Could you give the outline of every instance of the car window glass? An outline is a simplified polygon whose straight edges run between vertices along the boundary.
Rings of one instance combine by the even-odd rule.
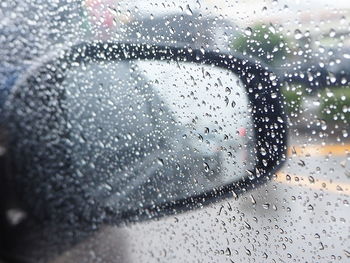
[[[188,51],[222,53],[243,58],[272,71],[269,79],[281,82],[282,103],[288,119],[288,152],[286,164],[261,185],[243,190],[241,196],[232,191],[231,198],[183,213],[176,213],[163,218],[122,226],[104,225],[92,235],[55,257],[51,262],[328,262],[350,262],[349,222],[350,170],[350,87],[350,2],[346,0],[262,0],[211,1],[207,0],[142,1],[102,0],[21,0],[2,0],[0,6],[0,107],[4,105],[16,85],[21,82],[28,71],[59,50],[67,49],[81,42],[120,42],[182,47]],[[62,151],[69,158],[74,176],[80,178],[87,174],[93,175],[82,187],[87,193],[107,199],[110,206],[133,208],[202,193],[243,174],[249,179],[250,172],[256,160],[256,150],[252,145],[253,131],[256,127],[247,98],[247,90],[234,74],[206,65],[156,61],[129,61],[121,63],[94,63],[72,67],[68,76],[63,83],[53,83],[67,88],[65,94],[61,94],[63,118],[67,123],[64,143],[75,143],[74,153]],[[62,174],[58,173],[53,186],[63,194],[69,188],[61,182]],[[19,223],[25,214],[10,210],[9,217],[11,222]],[[38,120],[44,125],[57,116],[51,112]],[[153,182],[147,180],[147,173],[153,169],[159,172]],[[87,196],[81,196],[86,208],[93,206]],[[278,96],[267,87],[260,87],[272,98]],[[48,154],[37,151],[28,160]],[[49,194],[52,185],[41,189]],[[246,160],[247,152],[253,154],[253,159]],[[31,107],[31,114],[39,113],[35,107]],[[123,193],[117,197],[110,194],[116,192]],[[31,127],[24,121],[21,127]],[[116,172],[125,177],[113,177]],[[41,141],[45,141],[45,136],[38,136]],[[63,166],[58,161],[55,167]],[[57,157],[50,151],[52,159]]]

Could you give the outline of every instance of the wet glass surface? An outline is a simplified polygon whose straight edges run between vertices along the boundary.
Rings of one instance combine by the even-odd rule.
[[[349,74],[350,64],[350,5],[348,0],[327,1],[323,0],[292,1],[287,0],[245,1],[133,1],[92,0],[80,1],[46,1],[42,0],[8,1],[0,2],[0,105],[4,102],[19,76],[44,56],[54,50],[89,40],[120,41],[180,46],[205,52],[209,50],[238,53],[247,58],[265,63],[282,82],[282,91],[289,123],[289,143],[287,163],[268,182],[245,193],[200,209],[172,215],[161,219],[124,226],[104,225],[97,229],[92,225],[93,233],[54,257],[50,262],[300,262],[348,262],[350,258],[349,216],[350,176],[350,144],[349,140],[350,104]],[[76,169],[89,173],[107,166],[113,173],[117,168],[112,160],[115,156],[101,150],[109,147],[111,129],[100,129],[93,126],[106,126],[116,123],[114,110],[119,110],[119,115],[133,119],[133,111],[150,113],[146,115],[137,114],[131,130],[125,130],[117,143],[139,143],[140,154],[153,150],[156,144],[167,147],[166,143],[158,143],[162,136],[154,136],[144,144],[144,137],[137,134],[142,130],[152,133],[143,123],[154,118],[163,118],[156,129],[178,147],[181,140],[199,150],[193,159],[201,173],[196,173],[198,188],[182,192],[175,191],[177,195],[188,194],[212,186],[213,181],[206,176],[203,154],[213,153],[212,145],[219,146],[218,153],[226,164],[228,148],[226,143],[233,141],[244,145],[232,130],[228,131],[227,109],[233,110],[236,129],[246,125],[246,113],[237,110],[246,105],[228,84],[221,85],[216,78],[202,77],[202,66],[187,70],[186,74],[177,73],[177,66],[160,62],[138,62],[132,65],[94,65],[101,69],[122,71],[144,87],[152,88],[152,93],[138,94],[133,83],[117,78],[132,89],[123,91],[119,85],[111,91],[94,84],[98,78],[105,78],[98,69],[91,74],[75,74],[67,84],[69,98],[65,102],[69,110],[74,140],[78,141],[74,163]],[[241,170],[225,164],[220,170],[220,180],[214,179],[217,184]],[[8,210],[7,217],[13,226],[24,220],[26,215],[17,210]],[[171,153],[163,151],[163,157],[153,164],[162,167]],[[112,186],[99,183],[100,192],[107,196]],[[163,184],[159,184],[157,199],[164,200]],[[169,83],[169,77],[161,77],[162,74],[179,75],[178,80]],[[144,108],[151,103],[164,110],[151,111]],[[127,160],[122,160],[131,153],[120,153],[120,158],[127,166]],[[182,89],[163,90],[170,84]],[[104,135],[100,142],[93,139],[97,134]],[[117,90],[121,92],[119,98],[112,96]],[[93,113],[103,114],[104,118],[96,118]],[[171,95],[176,105],[166,99]],[[82,96],[80,102],[75,104],[77,96]],[[222,108],[208,107],[217,103]],[[199,115],[193,123],[191,115]],[[137,105],[136,98],[140,98],[142,105]],[[227,106],[225,101],[226,95],[230,99]],[[0,156],[7,150],[1,147]],[[201,91],[210,84],[210,90]],[[209,161],[210,170],[216,170]],[[96,190],[93,184],[86,188]],[[128,199],[124,204],[133,205]],[[86,207],[93,205],[86,200]],[[230,134],[226,142],[224,134]],[[163,124],[174,129],[167,130]],[[240,161],[245,156],[236,156]],[[237,135],[246,133],[242,129]],[[80,145],[92,147],[88,150]],[[127,104],[134,107],[120,107]],[[142,77],[134,79],[139,73]]]

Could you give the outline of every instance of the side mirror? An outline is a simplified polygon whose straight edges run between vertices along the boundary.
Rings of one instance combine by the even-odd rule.
[[[8,135],[7,158],[12,170],[3,179],[9,182],[14,190],[16,203],[33,221],[52,224],[87,225],[142,220],[180,212],[239,194],[266,182],[283,163],[286,156],[287,131],[278,78],[265,65],[253,63],[237,55],[180,48],[132,44],[101,43],[97,42],[78,45],[36,65],[19,81],[8,99],[3,113],[6,121],[4,125]]]

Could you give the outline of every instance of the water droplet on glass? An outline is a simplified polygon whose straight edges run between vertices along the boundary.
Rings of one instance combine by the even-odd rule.
[[[268,29],[269,29],[269,31],[273,34],[277,33],[276,32],[276,31],[275,27],[271,24]]]
[[[310,203],[307,208],[309,211],[313,211],[314,209],[314,208]]]
[[[187,3],[186,9],[187,10],[185,10],[187,15],[193,15],[193,12],[188,4]]]
[[[248,177],[251,181],[252,180],[255,178],[255,175],[253,171],[247,170],[246,171],[248,175]]]
[[[232,191],[233,198],[236,200],[238,199],[238,196],[236,192]]]
[[[162,166],[164,166],[164,160],[160,158],[158,158],[157,161],[158,164]]]
[[[261,206],[265,209],[269,209],[270,205],[269,203],[266,203]]]
[[[296,29],[294,33],[294,38],[297,40],[301,39],[303,37],[302,32],[298,29]]]
[[[256,201],[253,195],[250,195],[251,200],[252,204],[256,204]]]
[[[319,245],[320,245],[319,248],[320,250],[324,250],[324,246],[322,242],[320,242]]]
[[[329,74],[329,78],[331,83],[335,83],[336,82],[336,78],[334,74],[330,73]]]
[[[244,223],[245,227],[249,230],[251,229],[251,227],[249,223],[245,221]]]
[[[250,27],[247,27],[244,32],[247,36],[251,36],[253,31],[252,30]]]
[[[271,81],[276,80],[277,76],[274,74],[272,72],[269,76],[269,78]]]
[[[329,33],[329,36],[333,38],[334,37],[336,36],[336,31],[333,29],[331,29]]]
[[[210,170],[209,164],[205,162],[203,163],[205,172],[209,172]]]
[[[298,163],[299,166],[304,167],[305,167],[306,164],[305,163],[303,160],[299,160]]]

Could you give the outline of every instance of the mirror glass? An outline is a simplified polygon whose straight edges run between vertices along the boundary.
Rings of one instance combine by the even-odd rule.
[[[208,65],[169,61],[122,61],[118,62],[95,62],[75,66],[69,69],[62,84],[65,91],[62,102],[67,122],[67,134],[71,146],[69,152],[73,175],[86,185],[87,192],[110,206],[125,210],[152,206],[162,203],[190,197],[239,180],[248,175],[256,163],[253,126],[246,89],[239,78],[233,72]]]

